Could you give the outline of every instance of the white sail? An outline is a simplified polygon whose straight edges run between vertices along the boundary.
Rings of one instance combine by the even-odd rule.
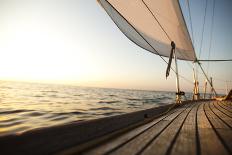
[[[192,43],[182,14],[178,0],[98,0],[99,2],[122,32],[132,41],[139,46],[151,52],[162,56],[169,57],[171,48],[171,41],[174,41],[176,45],[176,54],[178,59],[193,61],[197,58],[196,57]]]

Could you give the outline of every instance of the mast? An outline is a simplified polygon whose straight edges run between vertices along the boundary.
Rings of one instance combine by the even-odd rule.
[[[203,99],[204,98],[205,100],[206,96],[207,84],[207,80],[205,80],[204,91]]]
[[[193,100],[198,100],[199,98],[199,84],[197,78],[196,63],[195,61],[193,64],[193,77],[194,81],[193,96]]]
[[[197,59],[196,61],[198,64],[204,75],[206,79],[209,83],[211,87],[211,92],[213,92],[216,98],[217,94],[217,93],[213,86],[212,79],[212,77],[209,78],[211,79],[209,79],[201,65],[199,61]]]
[[[210,77],[211,89],[210,99],[211,98],[213,98],[213,95],[212,97],[213,93],[213,84],[212,77]]]
[[[180,85],[178,69],[178,64],[177,60],[193,61],[197,59],[190,35],[188,31],[182,11],[178,0],[170,1],[147,1],[143,0],[139,1],[129,0],[98,0],[98,1],[104,9],[124,35],[134,43],[144,49],[157,55],[161,57],[167,65],[166,78],[169,74],[170,70],[174,71],[176,75],[176,103],[181,103],[181,96],[185,93],[180,91]],[[175,68],[171,68],[171,62],[174,57],[175,61]],[[169,57],[169,62],[168,62],[162,57]],[[170,43],[171,41],[172,51],[170,52]],[[170,25],[170,20],[168,19],[172,19],[172,25]],[[199,91],[197,87],[196,91],[197,92]]]
[[[181,103],[181,94],[180,87],[179,78],[178,67],[177,58],[175,50],[175,43],[174,42],[170,43],[172,44],[172,48],[174,48],[174,52],[175,66],[176,80],[176,86],[177,90],[176,95],[176,103],[179,104]]]

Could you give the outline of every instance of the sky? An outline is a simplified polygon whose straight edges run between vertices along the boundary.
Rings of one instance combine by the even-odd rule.
[[[175,91],[175,76],[173,71],[168,79],[165,78],[166,65],[161,58],[156,55],[142,49],[133,43],[122,34],[96,0],[8,0],[0,0],[0,80],[9,80],[53,83],[70,84],[82,86],[153,90]],[[232,13],[232,0],[216,0],[210,59],[227,59],[232,58],[232,29],[231,31],[232,23],[231,19]],[[232,81],[232,62],[219,62],[210,64],[207,72],[207,63],[202,63],[208,74],[213,77],[215,88],[220,92],[225,92],[226,81]],[[190,6],[192,18],[194,47],[197,55],[199,57],[201,34],[206,0],[190,0]],[[193,87],[193,77],[192,68],[193,64],[191,62],[179,61],[179,73],[185,77],[180,79],[180,86],[183,91],[192,91]],[[202,50],[200,59],[208,59],[209,50],[210,30],[212,19],[213,0],[208,0],[206,19]],[[190,31],[191,32],[186,0],[180,0],[181,7]],[[201,73],[199,73],[200,91],[202,89],[205,79]],[[232,88],[232,83],[228,82],[228,86]]]

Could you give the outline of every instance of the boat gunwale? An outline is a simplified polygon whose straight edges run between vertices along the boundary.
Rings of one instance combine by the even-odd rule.
[[[166,105],[143,110],[133,112],[124,114],[91,120],[84,121],[78,122],[74,122],[66,124],[49,127],[35,129],[19,134],[0,136],[0,148],[6,151],[11,150],[11,145],[15,146],[14,151],[20,150],[26,148],[22,151],[28,151],[28,146],[32,152],[35,148],[43,145],[43,149],[38,149],[38,154],[48,154],[66,151],[68,150],[72,151],[72,148],[75,148],[75,151],[81,151],[99,143],[109,140],[111,138],[126,132],[144,124],[148,123],[157,118],[165,114],[170,110],[178,105],[173,103]],[[197,101],[184,101],[182,105]]]

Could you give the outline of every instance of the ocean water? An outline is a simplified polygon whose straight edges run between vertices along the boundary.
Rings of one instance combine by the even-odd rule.
[[[146,91],[142,90],[128,90],[120,89],[98,88],[81,87],[66,85],[42,84],[33,83],[13,82],[0,81],[0,135],[19,133],[36,128],[46,127],[61,124],[77,121],[81,121],[111,116],[149,108],[172,103],[175,99],[175,92]]]

